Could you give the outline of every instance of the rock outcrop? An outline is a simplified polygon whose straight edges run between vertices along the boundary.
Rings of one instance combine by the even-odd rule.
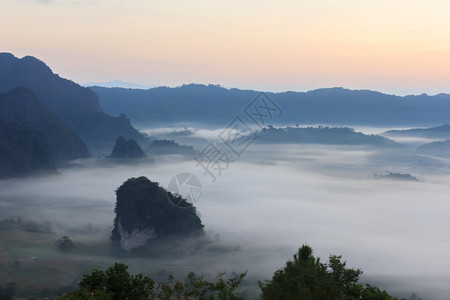
[[[121,186],[116,191],[117,198],[115,210],[116,216],[114,222],[114,227],[111,237],[112,241],[119,242],[122,249],[128,252],[134,249],[159,239],[170,238],[179,238],[183,239],[203,234],[203,226],[199,217],[197,216],[195,207],[179,196],[174,195],[168,192],[157,183],[149,180],[145,177],[130,178]]]
[[[131,139],[127,140],[123,137],[121,136],[116,139],[116,141],[114,147],[110,156],[110,158],[129,158],[133,159],[138,158],[142,158],[146,157],[146,156],[142,149],[135,140]]]

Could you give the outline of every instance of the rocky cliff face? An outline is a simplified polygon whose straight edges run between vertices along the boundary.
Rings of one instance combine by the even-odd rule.
[[[0,179],[33,175],[43,173],[56,173],[55,161],[52,152],[45,136],[40,132],[13,121],[4,121],[0,120]]]
[[[158,240],[166,238],[180,238],[182,241],[189,237],[203,234],[203,226],[199,218],[196,213],[196,208],[192,205],[179,197],[175,196],[168,192],[157,183],[149,180],[145,177],[130,178],[120,187],[116,191],[117,198],[115,210],[116,216],[114,222],[114,228],[111,236],[111,240],[120,243],[122,249],[128,252],[146,244],[151,240]],[[180,249],[172,249],[176,252]]]
[[[91,157],[86,146],[73,129],[68,126],[44,107],[40,103],[33,92],[29,89],[24,87],[19,87],[0,95],[0,120],[9,121],[14,121],[22,124],[27,127],[41,132],[45,137],[57,161],[65,161]]]
[[[142,149],[135,140],[131,139],[127,140],[123,137],[121,136],[116,139],[115,145],[110,156],[110,158],[142,158],[146,157],[146,156]]]
[[[140,142],[146,141],[145,137],[132,127],[128,119],[125,115],[118,117],[113,117],[104,113],[100,108],[98,97],[91,89],[83,87],[69,80],[64,79],[53,73],[51,69],[43,62],[33,57],[29,56],[20,59],[9,53],[0,53],[0,92],[6,92],[19,86],[24,86],[30,88],[35,94],[44,107],[54,114],[76,131],[88,146],[92,150],[100,150],[111,149],[117,136],[120,135],[128,138],[132,138]]]
[[[118,228],[118,232],[120,236],[120,245],[122,249],[126,252],[130,252],[132,249],[143,246],[151,239],[157,238],[154,228],[135,228],[130,234],[128,231],[124,230],[119,219],[117,223]]]

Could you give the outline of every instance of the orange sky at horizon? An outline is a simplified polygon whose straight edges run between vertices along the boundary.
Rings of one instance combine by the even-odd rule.
[[[222,2],[213,0],[185,1],[177,0],[133,1],[106,0],[0,0],[0,51],[12,53],[17,56],[32,55],[46,62],[54,72],[80,83],[120,80],[148,85],[180,85],[186,83],[213,83],[231,87],[248,88],[272,91],[304,90],[322,87],[339,86],[356,89],[371,89],[400,94],[450,92],[450,6],[450,1],[433,0],[425,2],[420,0],[374,1],[351,0],[257,1],[251,0]]]

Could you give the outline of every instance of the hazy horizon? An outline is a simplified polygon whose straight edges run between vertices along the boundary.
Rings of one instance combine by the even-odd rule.
[[[80,85],[88,87],[91,86],[97,86],[109,88],[119,87],[120,88],[143,89],[151,89],[161,87],[177,88],[186,85],[192,84],[213,85],[217,85],[224,88],[229,89],[235,88],[245,90],[253,90],[265,92],[279,93],[288,92],[307,92],[319,89],[323,89],[342,88],[352,90],[368,90],[398,96],[405,96],[427,94],[431,96],[442,94],[450,94],[450,88],[434,89],[425,89],[425,90],[417,88],[413,89],[400,89],[393,87],[365,88],[348,88],[344,86],[321,86],[310,88],[296,89],[298,90],[288,89],[274,89],[270,90],[262,88],[254,88],[242,86],[224,86],[219,83],[203,83],[187,82],[174,85],[157,85],[157,86],[146,83],[139,83],[127,82],[120,80],[111,80],[109,81],[90,82],[84,83],[79,83]]]

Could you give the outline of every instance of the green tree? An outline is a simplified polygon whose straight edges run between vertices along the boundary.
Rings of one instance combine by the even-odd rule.
[[[133,275],[128,272],[128,267],[122,263],[116,263],[105,271],[94,269],[91,274],[85,275],[79,285],[79,289],[71,293],[61,296],[57,299],[68,300],[82,299],[117,300],[154,299],[195,299],[212,300],[216,299],[225,300],[236,300],[241,299],[236,290],[247,273],[243,273],[228,279],[224,278],[225,273],[219,273],[216,282],[208,282],[202,276],[198,276],[193,273],[189,273],[184,281],[176,280],[170,274],[167,281],[157,283],[150,278],[141,274]]]
[[[14,282],[8,282],[10,283],[6,283],[5,287],[0,286],[0,300],[10,300],[14,299],[11,297],[15,295],[15,293],[17,284]]]
[[[57,240],[55,244],[57,248],[64,252],[67,252],[75,247],[74,243],[67,237],[69,236],[63,236],[63,237]]]
[[[307,245],[303,245],[294,256],[292,261],[288,261],[283,269],[277,270],[271,279],[264,282],[259,282],[263,299],[334,300],[338,299],[343,300],[351,300],[355,299],[368,300],[386,300],[397,299],[390,296],[387,292],[368,285],[364,286],[358,281],[362,271],[358,269],[352,269],[346,268],[346,262],[342,260],[342,256],[330,255],[328,263],[321,263],[319,258],[315,258],[311,247]]]

